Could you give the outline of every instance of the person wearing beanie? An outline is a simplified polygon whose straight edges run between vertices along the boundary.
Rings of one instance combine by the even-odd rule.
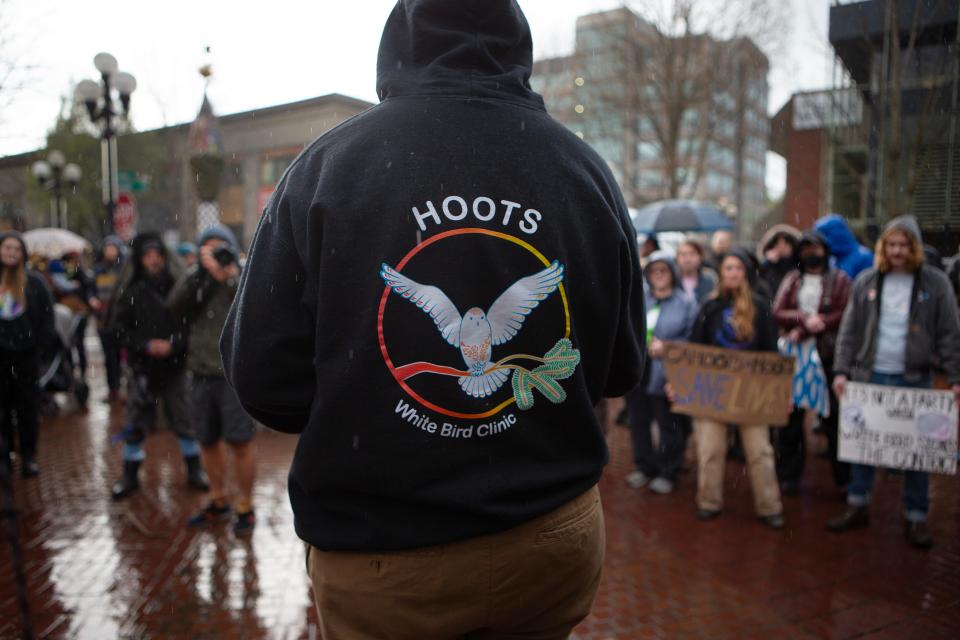
[[[165,302],[175,280],[176,261],[169,258],[166,248],[157,233],[143,232],[133,239],[130,265],[121,281],[110,310],[110,326],[116,330],[121,342],[127,349],[131,375],[128,381],[128,425],[121,434],[123,441],[123,473],[111,490],[115,500],[124,499],[139,488],[138,472],[146,453],[143,445],[147,430],[155,421],[157,404],[162,401],[168,421],[176,433],[186,467],[188,486],[204,491],[210,488],[199,457],[199,447],[190,423],[187,399],[187,380],[184,368],[187,346],[187,338],[182,318],[166,309]]]
[[[237,535],[251,535],[255,524],[252,496],[255,472],[254,446],[255,424],[241,406],[234,389],[225,380],[219,349],[219,338],[229,310],[235,296],[240,275],[237,240],[229,228],[219,224],[207,228],[198,239],[199,260],[180,277],[168,296],[167,307],[190,325],[186,365],[191,377],[190,400],[192,425],[200,443],[203,462],[210,481],[210,492],[203,507],[188,520],[188,526],[197,527],[208,526],[230,518],[234,511],[225,489],[226,461],[225,441],[233,455],[235,475],[239,487],[233,531]]]
[[[838,397],[843,397],[847,381],[902,387],[931,388],[935,365],[945,370],[958,404],[960,400],[960,323],[951,285],[943,272],[926,264],[919,224],[913,215],[904,215],[893,219],[885,227],[877,243],[875,267],[857,277],[841,323],[836,350],[834,388]],[[928,550],[934,542],[927,526],[929,507],[929,476],[926,472],[907,470],[904,474],[902,493],[906,539],[914,546]],[[844,514],[828,521],[827,529],[842,532],[869,526],[869,505],[876,467],[852,463],[847,497],[848,509]]]
[[[679,273],[672,257],[667,252],[659,251],[650,255],[644,269],[648,364],[644,382],[627,394],[626,400],[636,468],[627,478],[627,483],[634,488],[646,486],[655,494],[668,494],[673,491],[681,468],[686,438],[687,418],[672,412],[665,393],[666,377],[663,359],[665,341],[685,342],[690,334],[698,309],[696,302],[684,293],[680,283]],[[652,424],[655,419],[659,430],[658,445],[653,447]]]
[[[834,479],[838,487],[846,486],[849,478],[849,465],[838,460],[838,399],[831,389],[832,371],[837,332],[846,306],[852,283],[844,271],[830,267],[828,244],[819,232],[811,230],[804,233],[798,242],[799,268],[784,278],[773,306],[773,314],[783,336],[790,343],[792,355],[799,352],[798,371],[794,378],[794,409],[786,426],[776,430],[777,470],[782,492],[787,495],[797,494],[805,463],[804,426],[809,409],[819,414],[821,425],[827,437]]]
[[[39,370],[41,354],[52,347],[55,340],[53,298],[42,277],[27,267],[27,247],[22,235],[16,232],[7,232],[0,235],[0,465],[10,465],[10,452],[15,449],[14,440],[18,440],[21,465],[21,474],[25,477],[34,477],[40,472],[36,460],[38,433]]]
[[[733,248],[721,258],[718,285],[715,294],[700,307],[689,342],[728,349],[777,352],[777,332],[768,303],[765,298],[755,293],[757,275],[750,256],[744,250]],[[757,516],[766,525],[776,530],[784,527],[783,509],[775,471],[773,450],[770,442],[768,425],[737,425],[747,462]],[[702,520],[710,520],[720,515],[723,507],[723,485],[725,461],[727,450],[727,426],[719,421],[695,417],[693,423],[698,459],[697,517]]]
[[[184,241],[179,243],[176,247],[176,252],[178,256],[183,262],[188,269],[197,263],[197,246],[191,242]]]

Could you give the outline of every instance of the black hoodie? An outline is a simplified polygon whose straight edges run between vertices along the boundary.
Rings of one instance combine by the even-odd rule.
[[[598,482],[608,451],[592,408],[604,395],[621,396],[639,381],[643,357],[643,287],[633,232],[621,194],[603,159],[550,117],[528,83],[532,60],[529,27],[515,1],[404,0],[393,9],[384,31],[378,66],[379,104],[324,135],[301,154],[284,175],[261,220],[220,344],[226,374],[249,413],[274,429],[302,434],[290,472],[289,487],[298,535],[320,549],[387,550],[437,544],[507,529],[566,503]]]
[[[4,312],[0,316],[0,350],[6,351],[21,352],[39,349],[45,351],[54,347],[55,335],[54,325],[53,300],[49,289],[41,276],[27,268],[25,287],[25,304],[21,305],[12,302],[9,309],[4,308]],[[7,232],[0,235],[0,245],[9,238],[15,238],[21,245],[24,264],[27,258],[27,248],[23,236],[16,232]]]
[[[167,309],[166,298],[174,284],[178,263],[172,259],[157,233],[143,231],[132,240],[132,256],[124,267],[114,302],[111,306],[112,328],[117,331],[123,345],[127,347],[131,368],[138,373],[145,374],[152,384],[162,384],[184,369],[187,347],[186,326],[181,316]],[[156,247],[164,257],[164,269],[156,276],[151,276],[143,269],[142,260],[147,244]],[[147,344],[154,339],[170,340],[173,350],[169,357],[160,359],[152,357],[147,353]]]

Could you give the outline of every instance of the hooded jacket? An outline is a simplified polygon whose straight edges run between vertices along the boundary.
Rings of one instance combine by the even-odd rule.
[[[283,176],[261,219],[221,341],[225,373],[249,414],[271,427],[301,435],[290,473],[289,490],[299,536],[319,549],[386,550],[438,544],[508,529],[559,507],[596,484],[609,454],[592,407],[605,395],[623,395],[639,381],[644,364],[643,290],[634,234],[623,198],[604,160],[545,112],[541,97],[529,88],[533,52],[528,24],[515,1],[402,0],[387,18],[378,59],[378,93],[382,102],[331,131],[304,150]]]
[[[818,309],[818,313],[823,317],[826,327],[817,337],[818,352],[823,362],[829,367],[833,361],[836,343],[836,337],[845,308],[846,308],[852,284],[850,279],[845,272],[829,266],[829,248],[824,237],[817,231],[809,231],[804,233],[798,246],[798,254],[805,244],[816,243],[825,249],[828,263],[822,274],[822,291]],[[773,306],[774,317],[782,333],[787,333],[796,328],[800,329],[802,340],[811,337],[804,324],[805,317],[799,308],[798,298],[803,281],[804,272],[802,265],[800,270],[794,271],[787,275],[781,286]]]
[[[910,306],[904,365],[904,376],[908,383],[919,384],[931,379],[935,367],[939,366],[943,368],[952,384],[960,384],[960,321],[952,288],[948,279],[942,271],[924,264],[915,272]],[[868,269],[856,279],[839,330],[835,361],[835,372],[858,382],[869,382],[876,356],[884,276],[878,269]],[[898,228],[913,237],[922,246],[921,232],[915,216],[901,216],[892,220],[885,226],[885,231]]]
[[[111,326],[118,334],[122,344],[127,347],[130,365],[135,372],[146,375],[151,384],[162,384],[183,370],[187,347],[186,330],[182,318],[166,308],[166,299],[174,283],[178,265],[171,257],[157,233],[142,232],[133,239],[131,257],[124,269],[124,275],[111,308],[113,319]],[[164,267],[158,276],[149,276],[143,268],[142,259],[147,246],[156,247],[164,257]],[[172,345],[172,352],[168,358],[155,358],[147,355],[147,344],[154,339],[169,340]]]
[[[790,272],[798,268],[798,260],[797,249],[801,234],[799,230],[789,225],[779,224],[770,228],[762,237],[758,244],[756,253],[759,264],[759,276],[766,283],[771,299],[775,298],[783,280]],[[783,259],[773,262],[766,258],[766,252],[773,247],[780,238],[784,238],[793,248],[793,254],[791,258]]]
[[[853,280],[863,271],[873,266],[873,255],[870,250],[859,243],[844,218],[837,214],[830,214],[819,219],[815,222],[814,229],[823,235],[827,242],[836,267],[844,271]]]
[[[0,351],[23,352],[38,349],[45,350],[53,347],[55,339],[53,300],[52,295],[42,277],[26,267],[27,247],[23,236],[17,232],[7,232],[0,235],[0,244],[10,238],[16,239],[20,244],[22,249],[23,263],[26,269],[25,296],[25,304],[21,305],[12,299],[8,301],[0,300],[0,307],[4,310],[0,316]]]
[[[187,270],[177,281],[167,299],[167,307],[188,325],[189,343],[186,366],[193,374],[204,376],[223,376],[223,370],[219,347],[219,341],[222,329],[237,289],[237,278],[229,278],[221,283],[208,275],[199,261]],[[202,233],[196,244],[200,247],[213,238],[222,240],[237,253],[239,248],[236,238],[228,228],[222,225],[214,225]]]
[[[654,264],[663,263],[672,270],[674,286],[672,294],[666,298],[658,300],[653,294],[652,285],[645,288],[645,308],[649,311],[659,306],[656,323],[652,330],[652,337],[664,341],[686,342],[690,334],[697,315],[698,304],[684,292],[680,284],[680,273],[673,258],[667,252],[655,252],[649,256],[648,261],[644,269],[644,275],[649,285],[649,270]],[[666,374],[662,359],[649,358],[645,388],[648,394],[665,395]]]

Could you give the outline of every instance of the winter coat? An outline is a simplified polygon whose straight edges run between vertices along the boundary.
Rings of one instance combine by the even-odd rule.
[[[904,362],[904,376],[908,383],[923,383],[931,378],[936,367],[943,367],[952,384],[960,384],[960,322],[953,290],[948,278],[942,271],[924,264],[914,275]],[[872,374],[876,356],[883,288],[884,274],[876,269],[869,269],[856,279],[839,331],[834,372],[858,382],[867,382]],[[901,216],[889,222],[884,229],[896,228],[914,236],[918,243],[922,243],[919,227],[913,216]]]
[[[645,307],[649,313],[655,307],[660,306],[656,324],[652,330],[652,337],[663,341],[686,342],[692,329],[697,316],[698,306],[694,300],[687,295],[679,285],[679,272],[672,258],[660,251],[651,255],[645,268],[645,275],[654,263],[663,262],[673,269],[675,286],[671,295],[663,299],[658,299],[653,295],[652,288],[648,286],[645,293]],[[662,359],[649,358],[645,387],[648,394],[665,395],[666,374]]]
[[[871,251],[859,243],[844,218],[836,214],[831,214],[817,220],[813,228],[825,237],[829,246],[830,252],[834,259],[836,268],[843,270],[851,279],[855,279],[861,272],[872,267],[874,258]]]
[[[777,343],[778,335],[769,304],[765,297],[754,293],[753,298],[755,310],[753,339],[749,341],[741,341],[737,339],[730,322],[732,311],[732,299],[725,297],[717,297],[709,299],[701,305],[688,342],[736,350],[769,351],[778,351]]]
[[[836,346],[836,337],[848,300],[852,283],[846,273],[837,269],[827,269],[823,274],[823,287],[818,312],[823,318],[826,326],[824,330],[816,336],[818,351],[822,361],[829,367],[833,360]],[[800,329],[802,341],[811,336],[804,325],[805,315],[799,310],[798,297],[804,274],[800,271],[793,271],[784,279],[773,305],[773,315],[781,331],[785,334],[796,328]]]
[[[12,299],[6,301],[0,300],[0,308],[4,309],[0,317],[0,350],[15,352],[23,352],[38,349],[43,353],[56,347],[56,337],[54,325],[53,298],[43,278],[27,267],[25,287],[25,303],[21,305]],[[27,248],[22,235],[16,232],[0,233],[0,243],[11,237],[16,239],[20,242],[23,252],[24,265],[26,264]]]
[[[181,371],[185,363],[187,348],[187,333],[182,316],[170,311],[166,305],[166,300],[175,281],[171,271],[169,254],[161,242],[161,252],[165,258],[165,267],[157,277],[149,277],[142,268],[143,245],[148,241],[159,242],[159,236],[148,232],[140,234],[134,240],[131,262],[132,274],[128,281],[123,282],[111,309],[113,319],[111,326],[118,334],[122,344],[127,347],[130,366],[135,372],[146,375],[152,384],[161,384]],[[172,351],[168,358],[155,358],[147,354],[147,344],[154,339],[171,341]]]
[[[186,363],[187,369],[196,375],[209,376],[223,376],[223,369],[219,346],[220,336],[238,286],[238,278],[229,278],[222,283],[218,282],[206,272],[199,262],[179,278],[167,298],[167,306],[173,313],[182,318],[189,326],[189,345]],[[236,239],[224,226],[222,231],[207,231],[198,242],[198,246],[202,246],[208,237],[223,238],[234,250],[238,249]]]

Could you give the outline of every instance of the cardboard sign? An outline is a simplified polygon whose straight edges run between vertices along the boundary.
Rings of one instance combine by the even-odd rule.
[[[695,344],[665,342],[664,361],[668,383],[673,387],[674,395],[673,412],[734,424],[784,426],[789,420],[794,361],[775,352],[737,351]]]
[[[840,435],[838,456],[840,460],[882,467],[922,471],[952,475],[956,473],[957,455],[958,411],[953,392],[855,383],[848,382],[840,406]]]

